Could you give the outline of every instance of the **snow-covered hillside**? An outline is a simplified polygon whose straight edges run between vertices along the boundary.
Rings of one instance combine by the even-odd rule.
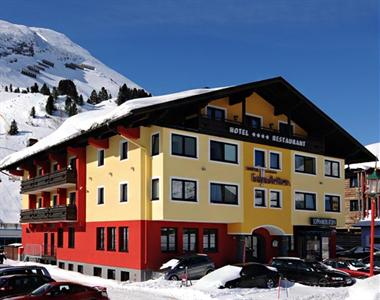
[[[45,82],[49,87],[58,86],[58,82],[63,79],[71,79],[75,84],[79,94],[82,94],[85,102],[94,88],[97,92],[103,87],[115,97],[118,93],[119,87],[125,83],[131,88],[140,88],[139,86],[127,78],[106,66],[92,56],[88,51],[77,45],[64,35],[48,29],[34,28],[14,24],[0,20],[0,159],[14,152],[25,148],[29,138],[41,139],[57,129],[67,117],[64,108],[66,96],[60,96],[55,104],[58,110],[51,116],[46,113],[45,108],[47,97],[39,93],[27,94],[6,92],[4,88],[12,83],[13,89],[19,87],[23,89],[37,83],[40,88]],[[20,183],[17,178],[10,178],[0,172],[0,222],[11,223],[18,223],[21,205],[20,198]],[[78,107],[79,112],[116,106],[114,100],[105,101],[95,106],[87,104]],[[7,134],[13,119],[17,122],[19,133],[13,137]],[[36,78],[21,74],[22,70],[29,70],[31,74],[36,74]],[[33,106],[37,112],[35,118],[31,118],[30,113]],[[66,67],[65,64],[71,64],[75,69]],[[49,61],[50,65],[43,62]],[[33,69],[39,71],[34,73]]]
[[[103,86],[115,97],[120,86],[125,83],[131,88],[142,88],[122,75],[111,69],[92,56],[89,52],[73,42],[63,34],[48,29],[29,27],[14,24],[0,20],[0,90],[6,85],[12,84],[15,87],[27,87],[31,86],[36,82],[40,87],[44,82],[49,86],[57,86],[60,79],[69,79],[73,80],[78,90],[79,94],[83,94],[85,100],[89,97],[93,89],[99,91]],[[21,73],[23,70],[36,75],[36,79]],[[43,60],[53,63],[54,66],[48,65]],[[66,67],[65,64],[75,68]]]

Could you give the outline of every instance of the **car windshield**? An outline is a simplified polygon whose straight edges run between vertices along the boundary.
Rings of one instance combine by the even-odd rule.
[[[366,263],[365,265],[362,261],[356,260],[352,260],[354,261],[350,261],[350,264],[355,267],[360,268],[364,268],[366,267]]]
[[[311,264],[310,262],[310,267],[311,265],[314,269],[323,270],[329,269],[329,268],[326,264],[319,262],[312,262]]]
[[[36,296],[40,296],[44,294],[44,293],[50,289],[50,285],[49,284],[45,284],[43,285],[31,292],[31,295]]]

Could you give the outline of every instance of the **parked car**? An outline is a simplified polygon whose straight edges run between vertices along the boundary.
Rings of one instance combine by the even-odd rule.
[[[336,245],[336,252],[339,252],[347,250],[346,249],[339,245]]]
[[[29,266],[8,266],[0,268],[0,276],[16,274],[35,274],[48,277],[51,278],[51,276],[47,269],[45,267],[41,266],[27,265]]]
[[[240,272],[240,277],[226,282],[224,287],[229,288],[250,288],[254,287],[265,288],[273,288],[277,286],[279,281],[279,274],[276,268],[258,263],[249,262],[249,263],[238,264],[234,265],[242,268]]]
[[[353,278],[348,274],[344,272],[330,268],[322,263],[314,261],[306,261],[306,260],[294,257],[277,257],[272,259],[272,265],[277,269],[281,276],[281,277],[291,281],[297,282],[308,285],[331,286],[346,286],[351,285],[355,282]]]
[[[67,282],[51,282],[43,285],[33,291],[29,294],[22,296],[13,297],[6,299],[19,300],[23,299],[26,300],[30,299],[37,300],[49,299],[60,300],[65,300],[67,299],[74,300],[78,299],[105,300],[109,299],[107,293],[106,288],[102,287],[90,287],[75,283]]]
[[[186,276],[187,271],[187,279],[198,279],[202,277],[215,269],[215,266],[211,259],[205,254],[190,254],[192,255],[187,255],[171,260],[163,265],[161,268],[165,273],[165,279],[172,280],[178,280]]]
[[[369,277],[369,272],[366,265],[362,262],[358,260],[350,258],[337,258],[333,259],[327,259],[323,261],[323,263],[336,269],[343,271],[347,273],[351,276],[355,278],[365,278]]]
[[[16,295],[23,295],[27,294],[31,292],[42,285],[46,283],[54,281],[52,278],[35,274],[16,274],[12,275],[5,275],[0,277],[0,297],[1,299]]]
[[[359,259],[360,258],[364,258],[370,255],[370,248],[368,247],[357,246],[348,250],[342,251],[337,252],[336,255],[338,257],[346,257]],[[376,248],[374,250],[375,252],[380,251],[380,249]]]

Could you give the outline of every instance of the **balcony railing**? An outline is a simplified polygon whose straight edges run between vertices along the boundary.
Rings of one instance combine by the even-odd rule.
[[[76,171],[68,169],[64,169],[62,170],[56,171],[43,176],[39,176],[28,180],[23,180],[21,183],[21,193],[25,194],[30,192],[47,190],[50,188],[59,187],[67,187],[71,185],[75,185],[77,180]]]
[[[20,216],[20,223],[39,223],[54,222],[61,221],[59,222],[76,221],[77,219],[77,209],[75,205],[62,205],[60,206],[52,207],[36,209],[30,209],[22,210]]]

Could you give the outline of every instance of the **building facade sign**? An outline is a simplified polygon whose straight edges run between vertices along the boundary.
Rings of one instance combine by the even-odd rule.
[[[259,131],[254,129],[242,128],[233,126],[229,126],[228,130],[230,134],[249,138],[250,137],[254,139],[261,139],[264,141],[272,142],[273,143],[280,144],[284,145],[285,144],[304,148],[305,146],[306,148],[306,141],[298,138],[291,137],[287,137],[276,134],[269,131],[266,131],[264,134],[261,130]]]
[[[311,217],[310,220],[311,225],[334,226],[338,225],[337,224],[337,220],[332,218],[315,218]]]
[[[270,177],[266,177],[259,175],[253,174],[251,176],[251,180],[254,182],[256,182],[270,184],[281,185],[290,186],[290,181],[286,179],[283,179],[278,177],[268,176]]]

